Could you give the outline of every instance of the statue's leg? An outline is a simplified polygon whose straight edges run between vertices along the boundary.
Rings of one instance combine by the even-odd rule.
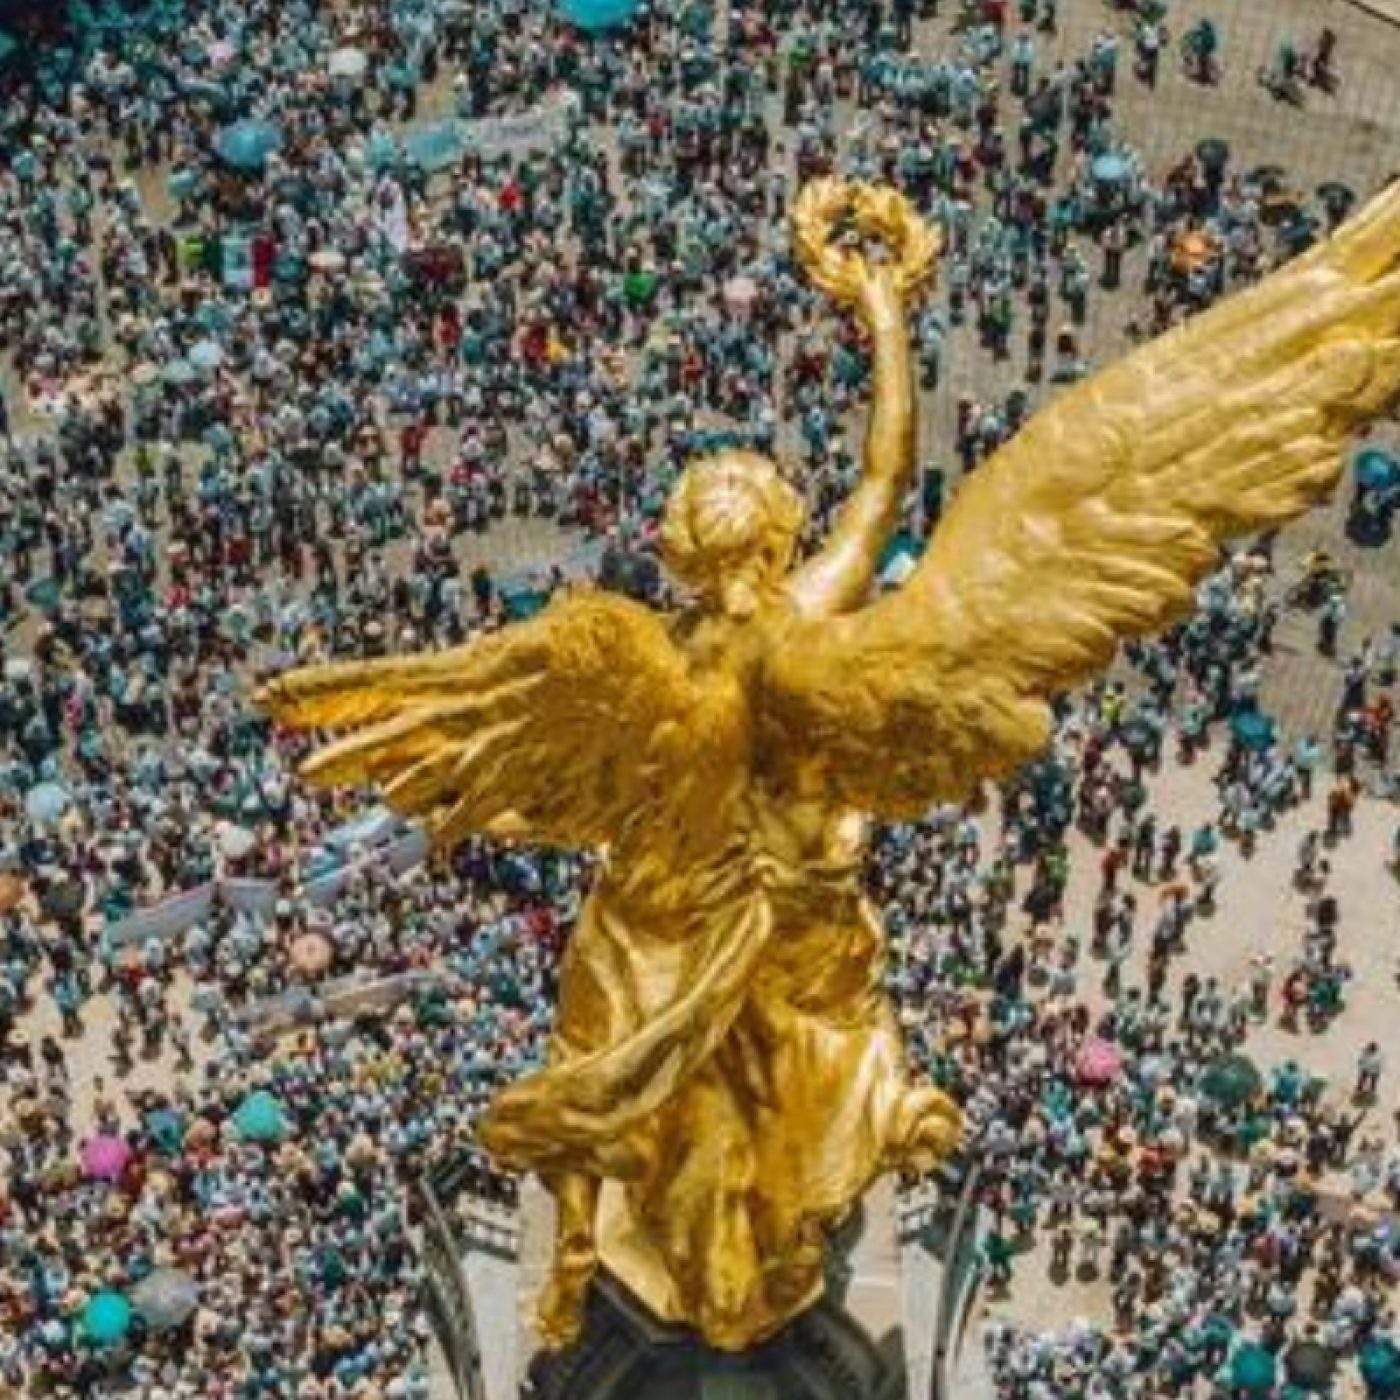
[[[542,1292],[537,1309],[537,1323],[542,1343],[549,1348],[559,1348],[576,1341],[582,1329],[587,1291],[598,1265],[596,1226],[599,1179],[581,1173],[569,1172],[551,1176],[544,1181],[555,1200],[557,1216],[554,1258],[550,1277]]]

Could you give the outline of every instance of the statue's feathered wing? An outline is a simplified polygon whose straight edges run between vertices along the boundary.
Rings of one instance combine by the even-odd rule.
[[[561,598],[536,617],[452,650],[378,661],[317,666],[291,673],[269,684],[257,697],[264,710],[284,728],[349,731],[313,756],[302,771],[318,785],[378,784],[393,810],[423,820],[437,843],[449,845],[474,832],[565,846],[598,846],[618,840],[630,823],[646,820],[664,799],[671,807],[705,777],[710,746],[692,740],[720,729],[715,696],[693,683],[660,618],[648,608],[612,594],[587,592]]]
[[[904,587],[848,618],[797,625],[767,667],[763,708],[767,723],[819,755],[826,790],[857,807],[897,817],[965,796],[980,777],[1007,773],[1042,749],[1050,730],[1048,698],[1084,681],[1109,662],[1120,640],[1158,630],[1190,610],[1196,585],[1217,562],[1222,541],[1285,522],[1315,503],[1337,482],[1349,433],[1390,404],[1400,384],[1400,185],[1395,185],[1326,242],[1253,288],[1186,323],[1061,396],[963,484],[922,562]]]

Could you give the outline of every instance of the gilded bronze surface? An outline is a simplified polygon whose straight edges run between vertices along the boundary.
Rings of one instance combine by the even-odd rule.
[[[1386,407],[1400,384],[1400,187],[1381,196],[1327,244],[1060,397],[962,486],[925,557],[904,587],[872,602],[875,567],[914,471],[915,411],[905,307],[932,273],[937,239],[894,191],[822,182],[805,191],[795,215],[797,250],[814,283],[860,318],[871,338],[876,373],[862,479],[820,554],[793,566],[803,506],[774,465],[755,454],[729,451],[690,466],[669,504],[661,535],[668,563],[695,601],[671,617],[613,595],[575,591],[536,618],[452,652],[299,671],[268,686],[263,703],[283,725],[349,731],[308,762],[317,783],[378,783],[395,809],[422,818],[443,844],[472,832],[598,849],[599,871],[568,948],[548,1066],[499,1095],[481,1135],[502,1163],[541,1174],[561,1208],[554,1276],[540,1305],[541,1332],[555,1345],[576,1335],[585,1288],[600,1259],[662,1318],[690,1323],[719,1348],[748,1348],[808,1305],[821,1289],[824,1239],[881,1171],[928,1168],[957,1142],[958,1110],[933,1088],[911,1083],[882,983],[882,932],[859,883],[867,816],[908,817],[1010,771],[1042,749],[1051,728],[1047,699],[1100,671],[1119,642],[1180,618],[1225,539],[1283,523],[1335,484],[1348,432]]]

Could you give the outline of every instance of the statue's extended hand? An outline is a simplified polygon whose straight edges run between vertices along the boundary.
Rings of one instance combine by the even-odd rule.
[[[813,283],[839,303],[855,309],[867,323],[893,315],[902,316],[905,302],[931,281],[941,241],[938,232],[919,215],[907,198],[895,189],[826,178],[805,186],[793,211],[795,252]],[[886,257],[879,261],[857,247],[863,237],[884,245]]]

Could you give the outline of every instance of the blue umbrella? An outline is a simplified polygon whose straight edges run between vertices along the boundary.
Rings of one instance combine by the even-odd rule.
[[[214,142],[215,152],[224,163],[234,169],[242,171],[260,171],[270,155],[281,148],[284,139],[282,129],[274,123],[259,119],[244,119],[222,129],[217,135]]]
[[[1356,454],[1353,464],[1358,485],[1364,489],[1373,490],[1389,490],[1400,486],[1400,460],[1390,451],[1376,447],[1365,447]]]
[[[1131,165],[1125,157],[1117,153],[1110,152],[1096,157],[1091,166],[1091,172],[1094,179],[1102,184],[1119,184],[1126,180],[1131,172]]]
[[[171,172],[167,182],[167,187],[171,198],[177,200],[186,200],[194,196],[199,186],[199,178],[196,171],[181,169]]]
[[[641,7],[640,0],[561,0],[560,9],[564,18],[577,27],[589,32],[600,32],[623,25],[633,19]]]
[[[404,149],[408,160],[430,173],[449,167],[461,159],[465,149],[465,141],[459,125],[454,122],[442,122],[425,127],[407,136],[404,142]]]

